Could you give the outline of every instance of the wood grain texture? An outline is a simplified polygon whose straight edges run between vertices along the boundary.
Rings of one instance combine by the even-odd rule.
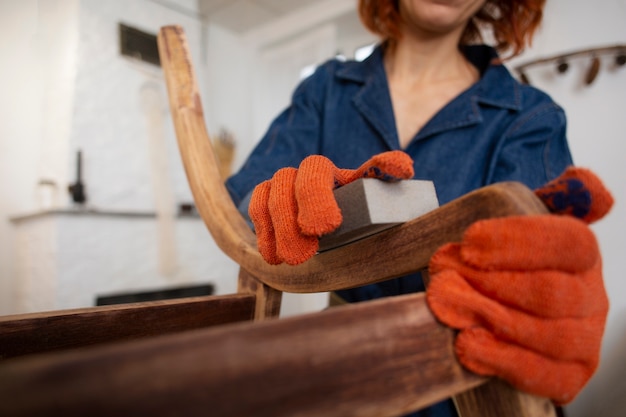
[[[210,296],[99,307],[8,316],[0,317],[0,359],[36,353],[47,352],[119,341],[136,339],[246,320],[250,320],[253,316],[256,298],[252,295],[235,294],[227,296]]]
[[[242,416],[395,416],[422,407],[477,385],[483,380],[465,371],[456,361],[452,349],[453,332],[435,321],[426,306],[423,293],[330,309],[319,313],[285,319],[236,324],[78,351],[12,359],[0,363],[0,415],[14,416],[179,415]]]
[[[458,394],[454,398],[455,403],[460,412],[461,417],[500,417],[505,416],[534,417],[557,417],[556,409],[553,404],[549,399],[543,398],[528,394],[522,394],[503,381],[496,379],[491,379],[490,381],[474,389]]]
[[[271,318],[275,318],[279,317],[282,300],[282,292],[274,289],[265,284],[243,269],[240,268],[238,280],[238,293],[245,294],[251,294],[255,296],[256,302],[254,313],[254,320],[263,320]]]

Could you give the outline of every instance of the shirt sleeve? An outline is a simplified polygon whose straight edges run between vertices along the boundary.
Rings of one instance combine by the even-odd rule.
[[[270,178],[278,169],[286,167],[297,167],[306,156],[319,153],[322,118],[321,113],[325,81],[327,77],[325,69],[320,67],[311,77],[304,80],[297,88],[294,93],[290,104],[271,124],[265,135],[254,149],[240,170],[226,181],[227,188],[236,205],[243,204],[256,185]],[[243,211],[246,207],[239,207]]]
[[[566,136],[566,117],[563,109],[553,102],[549,102],[535,108],[531,111],[526,113],[510,127],[500,143],[491,171],[489,183],[505,181],[520,181],[532,189],[538,188],[564,171],[566,167],[573,164]]]

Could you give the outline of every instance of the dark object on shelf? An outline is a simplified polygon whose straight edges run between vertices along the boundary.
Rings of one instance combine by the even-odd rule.
[[[557,70],[560,74],[564,74],[569,68],[569,64],[568,62],[563,60],[564,61],[560,61],[557,66]]]
[[[162,300],[202,296],[213,295],[214,291],[214,285],[210,284],[199,285],[164,289],[159,290],[129,293],[116,294],[104,296],[98,296],[96,300],[96,306],[120,304]]]
[[[194,203],[180,203],[178,208],[178,212],[179,216],[192,216],[197,214],[197,211]]]
[[[72,197],[72,201],[79,204],[84,204],[87,200],[85,190],[85,186],[82,181],[82,152],[78,150],[77,155],[77,172],[76,170],[77,178],[76,183],[69,185],[68,189]]]

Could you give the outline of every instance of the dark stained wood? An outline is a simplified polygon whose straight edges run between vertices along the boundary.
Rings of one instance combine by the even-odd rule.
[[[524,417],[534,417],[538,416],[547,417],[557,417],[556,410],[552,402],[548,399],[535,396],[528,394],[522,395],[508,384],[500,380],[494,379],[476,388],[456,395],[454,399],[457,406],[461,411],[461,417],[468,417],[472,416],[489,417],[515,416]]]
[[[238,293],[245,294],[253,294],[257,301],[255,307],[254,320],[262,320],[270,318],[274,318],[279,317],[282,300],[282,291],[276,290],[265,284],[243,269],[240,269],[238,280]]]
[[[268,416],[395,416],[420,408],[481,383],[482,379],[463,370],[454,357],[452,349],[453,332],[435,321],[426,306],[423,293],[333,308],[319,313],[285,319],[236,324],[78,351],[12,359],[0,363],[0,415],[15,416],[155,415]]]
[[[4,359],[21,355],[87,346],[102,343],[141,338],[252,319],[254,312],[255,296],[234,294],[226,296],[209,296],[89,308],[8,316],[0,317],[0,358]]]

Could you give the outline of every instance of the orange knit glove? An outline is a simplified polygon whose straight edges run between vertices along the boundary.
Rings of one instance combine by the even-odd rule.
[[[429,269],[431,280],[427,293],[427,302],[437,318],[447,325],[460,330],[455,342],[456,353],[462,365],[477,374],[502,377],[521,390],[553,399],[558,404],[570,402],[588,381],[598,365],[600,347],[608,309],[608,299],[603,285],[601,259],[597,242],[587,223],[604,217],[614,201],[600,181],[589,171],[571,167],[561,177],[536,191],[550,209],[580,217],[550,215],[518,216],[480,221],[468,228],[461,243],[446,244],[431,258]]]
[[[279,264],[283,262],[293,265],[301,263],[312,257],[318,250],[320,236],[331,232],[338,228],[342,221],[342,216],[333,194],[334,189],[360,178],[376,178],[387,181],[395,181],[413,178],[413,161],[406,153],[399,151],[391,151],[376,155],[355,170],[339,169],[328,158],[318,155],[313,155],[304,159],[298,168],[283,168],[276,172],[272,178],[260,184],[254,189],[249,207],[249,215],[255,227],[259,252],[269,264]]]

